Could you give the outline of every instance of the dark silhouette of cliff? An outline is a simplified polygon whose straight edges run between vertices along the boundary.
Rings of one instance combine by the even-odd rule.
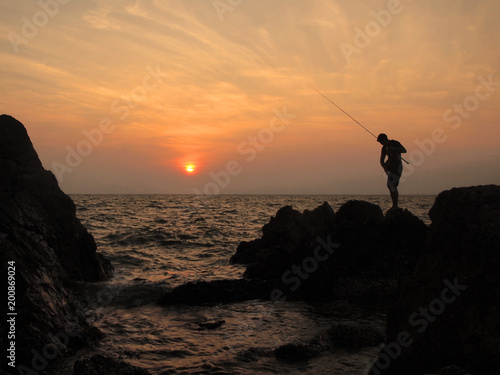
[[[78,310],[78,303],[65,286],[71,281],[101,281],[112,276],[112,267],[109,261],[97,253],[94,239],[83,226],[76,216],[76,208],[71,199],[61,191],[54,175],[43,168],[24,126],[11,116],[1,115],[0,120],[0,251],[2,282],[6,291],[7,271],[15,283],[15,305],[9,305],[15,319],[15,339],[7,339],[12,325],[3,324],[0,339],[3,370],[12,372],[14,368],[6,365],[5,355],[14,341],[16,354],[15,361],[16,367],[23,366],[28,369],[43,371],[56,358],[99,337],[99,332],[87,324]],[[2,302],[3,318],[7,313],[7,297]]]

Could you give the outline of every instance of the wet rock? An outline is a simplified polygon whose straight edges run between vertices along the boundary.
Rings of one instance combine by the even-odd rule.
[[[429,214],[432,222],[423,255],[419,259],[411,276],[404,285],[397,301],[388,313],[387,342],[394,348],[401,332],[411,336],[411,345],[400,345],[402,351],[391,360],[391,365],[386,369],[374,366],[371,374],[399,374],[418,375],[435,372],[444,366],[454,363],[474,374],[491,375],[500,373],[500,286],[500,250],[500,187],[491,185],[452,189],[439,194]],[[383,348],[379,360],[386,354]]]
[[[79,360],[75,362],[74,369],[74,375],[149,375],[149,372],[145,370],[126,363],[108,356],[101,355],[95,355],[89,358]]]
[[[179,304],[192,305],[197,305],[226,303],[257,299],[269,299],[272,288],[270,283],[258,281],[250,281],[243,278],[238,280],[218,280],[209,282],[205,281],[190,282],[175,288],[170,292],[165,294],[158,302],[159,305],[164,306]]]
[[[16,364],[31,368],[35,356],[34,351],[41,353],[49,345],[57,351],[50,355],[51,360],[56,357],[97,338],[98,334],[88,325],[78,311],[76,301],[66,288],[65,284],[73,280],[98,281],[111,277],[112,269],[111,263],[97,253],[95,241],[76,217],[76,208],[71,199],[61,191],[53,174],[44,169],[23,125],[10,116],[1,115],[0,122],[0,260],[5,272],[10,271],[15,280],[16,305]],[[6,351],[6,335],[2,335],[0,345],[2,353]],[[43,358],[37,364],[47,366],[51,362]]]
[[[221,327],[224,323],[225,325],[225,320],[219,320],[217,321],[211,322],[207,322],[197,323],[199,327],[198,330],[212,330]]]

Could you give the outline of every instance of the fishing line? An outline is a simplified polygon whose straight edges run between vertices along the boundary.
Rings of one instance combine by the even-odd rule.
[[[336,107],[358,124],[360,126],[367,132],[373,136],[376,140],[378,138],[377,136],[364,126],[358,121],[348,113],[335,103],[329,98],[310,84],[308,83],[307,83],[310,87]],[[401,158],[402,160],[408,164],[409,164],[408,160],[407,162],[402,156]]]

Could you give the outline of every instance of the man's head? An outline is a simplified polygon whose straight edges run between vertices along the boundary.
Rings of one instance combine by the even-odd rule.
[[[382,133],[378,135],[377,140],[377,141],[383,145],[384,145],[388,142],[388,138],[386,134]]]

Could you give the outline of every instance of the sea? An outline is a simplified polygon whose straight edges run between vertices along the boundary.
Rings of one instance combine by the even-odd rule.
[[[110,281],[95,283],[76,283],[72,288],[79,297],[81,313],[88,322],[98,327],[106,336],[96,344],[58,362],[53,372],[59,374],[72,374],[72,366],[77,359],[94,354],[106,354],[147,370],[153,374],[364,374],[377,357],[380,347],[369,347],[354,351],[342,350],[328,351],[307,361],[287,362],[276,359],[273,350],[284,344],[307,342],[324,334],[333,323],[366,324],[384,330],[386,312],[370,310],[340,302],[316,305],[295,301],[276,302],[256,300],[207,306],[159,306],[155,303],[163,294],[184,283],[200,280],[238,279],[242,277],[245,266],[228,264],[240,241],[249,241],[260,237],[262,228],[281,207],[289,205],[300,211],[313,209],[327,201],[336,212],[343,203],[353,199],[363,200],[379,205],[384,213],[391,205],[389,196],[315,195],[220,195],[209,197],[190,195],[71,195],[77,207],[77,215],[96,241],[99,250],[115,267],[115,275]],[[436,196],[400,196],[400,204],[429,225],[428,213]],[[216,329],[205,329],[206,323],[223,322]]]

